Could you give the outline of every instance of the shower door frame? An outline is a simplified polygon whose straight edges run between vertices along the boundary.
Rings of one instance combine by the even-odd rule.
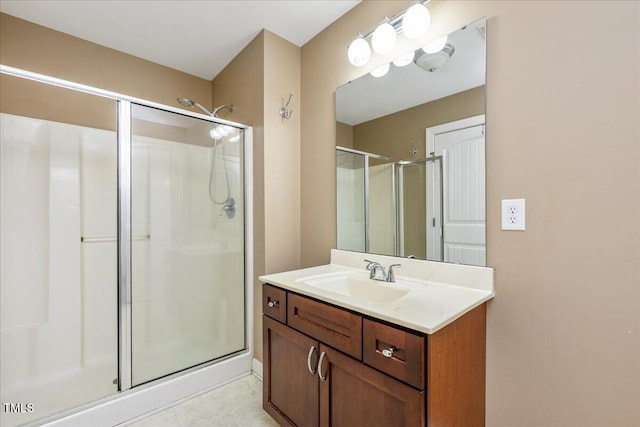
[[[253,287],[251,282],[253,275],[253,128],[246,125],[110,91],[13,67],[0,64],[0,73],[114,100],[117,102],[117,172],[118,194],[117,210],[118,258],[118,392],[102,399],[38,420],[39,423],[52,421],[57,425],[65,425],[66,420],[72,425],[80,420],[95,421],[95,415],[107,418],[112,417],[126,417],[120,423],[136,415],[136,409],[128,408],[120,414],[113,414],[114,407],[120,399],[126,405],[125,399],[130,399],[136,394],[143,394],[153,388],[159,389],[163,383],[168,383],[181,376],[187,376],[223,361],[239,356],[248,356],[247,373],[251,371],[251,363],[253,356]],[[218,124],[229,125],[243,130],[243,185],[244,211],[244,270],[245,316],[245,348],[228,356],[224,356],[180,371],[132,388],[131,327],[131,126],[131,109],[132,103]],[[154,401],[147,395],[139,397],[141,406],[137,410],[141,414],[155,408],[161,401]],[[181,384],[179,392],[189,392],[187,386]],[[211,387],[211,383],[203,387],[200,381],[195,386],[205,389]]]
[[[404,257],[404,212],[403,204],[404,196],[403,167],[410,165],[425,163],[425,167],[436,162],[440,163],[439,174],[440,201],[439,216],[441,221],[443,214],[443,203],[442,199],[443,189],[443,179],[442,156],[431,155],[421,159],[395,161],[389,157],[341,146],[336,146],[336,151],[362,156],[364,160],[364,182],[363,186],[364,198],[364,239],[365,245],[364,252],[368,254],[370,250],[369,227],[369,189],[369,158],[387,161],[392,165],[392,223],[391,231],[394,243],[394,253],[388,255]],[[440,229],[440,253],[443,254],[444,246],[443,233]],[[428,231],[429,227],[427,218],[429,210],[427,209],[424,213]],[[425,197],[428,206],[429,190],[427,186],[425,193]],[[427,246],[425,252],[425,258],[430,261]],[[338,184],[336,181],[336,207],[337,205]]]
[[[428,173],[428,166],[433,164],[439,161],[439,192],[440,196],[439,207],[439,220],[441,223],[443,216],[443,170],[442,165],[443,157],[432,155],[428,157],[412,160],[402,160],[395,163],[397,171],[396,191],[398,195],[397,212],[397,236],[398,234],[396,256],[405,257],[404,240],[404,180],[403,169],[405,165],[409,165],[424,164]],[[429,187],[425,185],[425,197],[426,205],[425,209],[426,235],[430,235],[429,230],[436,226],[436,218],[432,216],[432,221],[428,220],[430,212],[434,214],[433,209],[428,207],[433,204],[433,200],[436,196],[429,191]],[[444,237],[442,231],[442,224],[439,228],[440,233],[439,246],[441,258],[444,250]],[[427,236],[425,248],[425,259],[431,261],[442,261],[442,259],[437,259],[429,258],[429,248],[428,243],[429,239]],[[431,204],[429,203],[431,196]],[[432,233],[436,231],[432,230]]]
[[[369,180],[369,168],[370,170],[369,159],[375,159],[385,161],[392,165],[391,173],[392,175],[391,179],[392,183],[391,189],[392,207],[392,229],[394,245],[394,253],[388,255],[397,255],[398,251],[398,239],[397,232],[398,228],[397,205],[398,198],[396,180],[397,173],[395,163],[391,158],[385,156],[349,148],[340,146],[336,146],[336,151],[363,156],[364,162],[364,177],[363,181],[364,203],[364,211],[363,215],[364,221],[364,252],[367,253],[370,251],[370,238],[369,233],[370,217],[369,194],[370,187]],[[337,183],[336,183],[336,196],[338,192]]]

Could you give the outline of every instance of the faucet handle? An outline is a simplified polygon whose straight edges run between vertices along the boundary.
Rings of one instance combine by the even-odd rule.
[[[366,259],[363,261],[367,263],[366,269],[368,270],[371,270],[375,264],[377,264],[376,262]]]
[[[388,267],[387,283],[388,282],[395,282],[395,273],[393,268],[396,267],[401,267],[401,264],[393,264]]]

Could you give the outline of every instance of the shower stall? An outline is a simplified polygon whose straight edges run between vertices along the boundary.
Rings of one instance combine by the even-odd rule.
[[[1,188],[0,215],[1,249],[1,425],[6,426],[47,421],[72,424],[113,425],[251,371],[251,287],[246,285],[251,277],[250,190],[245,174],[250,168],[251,128],[224,120],[3,66],[0,75]]]
[[[346,250],[433,260],[442,260],[443,252],[442,225],[443,203],[441,155],[408,161],[397,161],[378,154],[337,146],[336,150],[337,216],[337,248]]]

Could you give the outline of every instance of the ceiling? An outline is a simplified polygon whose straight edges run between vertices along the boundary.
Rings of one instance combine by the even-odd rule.
[[[264,28],[284,38],[297,46],[302,46],[329,25],[357,4],[360,0],[251,1],[247,0],[224,1],[190,0],[157,1],[143,0],[62,1],[0,0],[1,12],[157,63],[207,79],[211,80]]]

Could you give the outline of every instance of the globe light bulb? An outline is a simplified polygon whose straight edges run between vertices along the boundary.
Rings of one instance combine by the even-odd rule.
[[[377,68],[370,72],[370,74],[374,77],[381,77],[387,74],[390,68],[390,64],[388,63],[384,65]]]
[[[446,44],[449,37],[445,36],[444,36],[433,41],[422,48],[423,51],[428,54],[433,54],[438,52],[442,50]]]
[[[349,45],[348,50],[348,58],[350,63],[355,66],[360,67],[365,65],[369,60],[371,56],[371,49],[368,43],[361,37],[356,39]]]
[[[372,36],[372,46],[374,51],[379,54],[384,55],[390,53],[393,49],[395,45],[396,41],[396,35],[395,30],[392,25],[386,22],[379,25],[374,32]]]
[[[430,14],[427,8],[421,3],[416,3],[407,9],[402,20],[402,29],[405,36],[410,39],[416,39],[426,34],[430,24]]]
[[[216,140],[221,139],[223,135],[220,134],[218,126],[215,127],[210,130],[210,135],[212,139]]]
[[[218,134],[222,137],[225,137],[227,134],[228,133],[224,126],[220,125],[217,126],[217,130]]]
[[[398,67],[402,67],[407,65],[411,63],[413,61],[415,54],[416,53],[412,51],[393,60],[393,64]]]

